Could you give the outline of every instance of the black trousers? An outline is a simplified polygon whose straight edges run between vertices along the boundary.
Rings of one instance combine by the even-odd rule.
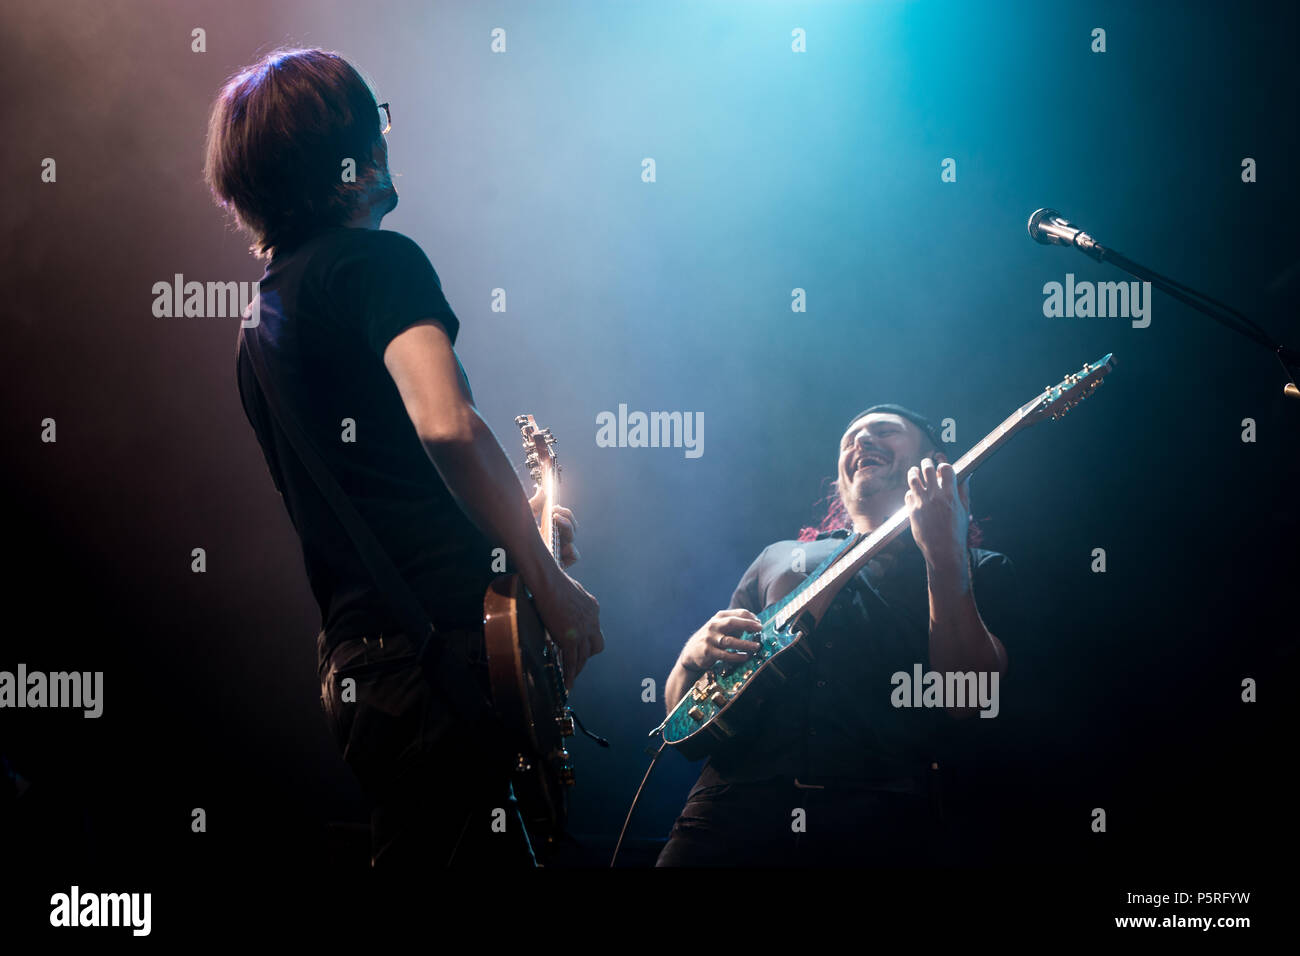
[[[804,788],[789,780],[694,786],[657,861],[657,866],[821,867],[926,867],[940,862],[939,823],[932,812],[928,795],[875,789],[857,785],[827,785],[824,789]]]
[[[470,720],[448,702],[438,675],[429,671],[436,654],[421,663],[416,645],[405,633],[387,633],[342,641],[326,656],[323,631],[317,640],[322,707],[344,758],[356,776],[371,808],[372,866],[377,872],[405,873],[449,866],[494,868],[536,866],[536,861],[510,785],[510,751],[498,720]],[[482,630],[437,632],[447,651],[440,664],[462,679],[478,681],[483,694],[489,693]]]

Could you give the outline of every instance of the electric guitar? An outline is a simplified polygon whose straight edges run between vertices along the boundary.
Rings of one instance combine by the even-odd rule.
[[[760,613],[761,633],[744,635],[761,646],[747,661],[727,664],[719,662],[703,672],[664,721],[651,735],[662,732],[664,741],[693,761],[709,754],[724,742],[745,732],[765,695],[813,657],[809,637],[839,591],[910,524],[910,511],[905,505],[872,533],[852,535],[792,592]],[[958,482],[966,478],[1016,433],[1046,418],[1058,419],[1093,392],[1115,365],[1112,354],[1108,354],[1027,401],[957,461],[954,468]]]
[[[484,603],[485,644],[493,702],[516,748],[512,781],[523,819],[546,849],[554,846],[564,831],[567,812],[567,790],[574,782],[573,766],[564,739],[575,732],[559,651],[544,629],[520,574],[495,578],[486,593]],[[549,431],[540,429],[531,415],[521,415],[514,420],[520,426],[529,472],[545,493],[545,504],[539,527],[553,557],[560,559],[559,532],[554,520],[560,473],[552,447],[556,441]]]

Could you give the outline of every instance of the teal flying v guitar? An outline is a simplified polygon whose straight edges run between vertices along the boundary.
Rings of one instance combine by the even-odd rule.
[[[653,734],[662,732],[664,741],[692,761],[707,755],[727,740],[743,734],[766,694],[783,682],[788,675],[813,657],[808,637],[830,605],[836,594],[872,559],[910,524],[909,508],[903,506],[873,533],[850,535],[839,550],[813,571],[793,592],[761,612],[762,633],[745,637],[759,643],[761,649],[745,662],[725,664],[720,662],[703,672]],[[1016,433],[1046,418],[1058,419],[1094,391],[1114,366],[1113,356],[1109,354],[1050,387],[1023,405],[959,459],[954,468],[958,482],[966,478]]]

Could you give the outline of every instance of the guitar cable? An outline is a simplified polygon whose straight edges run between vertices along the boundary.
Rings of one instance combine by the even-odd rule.
[[[611,746],[609,740],[588,730],[575,710],[571,707],[568,707],[569,713],[574,719],[577,726],[582,733],[602,747],[607,748]]]
[[[614,868],[630,822],[643,791],[660,757],[668,746],[665,740],[661,740],[658,749],[651,754],[652,760],[635,795],[625,820],[609,864],[610,868]],[[662,729],[662,725],[651,732],[651,737]]]

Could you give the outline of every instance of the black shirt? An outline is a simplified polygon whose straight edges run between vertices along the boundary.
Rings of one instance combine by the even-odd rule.
[[[483,594],[492,577],[492,545],[458,507],[423,448],[382,358],[387,345],[401,331],[424,318],[438,320],[454,344],[460,324],[444,297],[434,267],[413,240],[392,231],[336,227],[274,254],[260,283],[260,324],[240,331],[259,336],[268,365],[283,399],[332,473],[424,605],[436,628],[481,627]],[[240,396],[273,478],[301,540],[308,579],[319,606],[328,648],[346,638],[396,627],[349,538],[270,415],[241,338],[236,361]]]
[[[925,561],[907,528],[881,556],[871,562],[841,590],[810,638],[816,661],[798,671],[760,706],[755,724],[709,758],[695,787],[785,778],[813,784],[830,779],[863,781],[906,789],[930,763],[943,722],[953,720],[942,708],[895,708],[891,702],[891,675],[901,670],[911,675],[917,662],[929,671],[929,602]],[[759,612],[791,592],[844,542],[846,530],[805,542],[782,541],[769,546],[757,557],[736,588],[730,607]],[[1012,564],[1003,554],[972,547],[972,588],[982,620],[1011,653],[1019,627]]]

